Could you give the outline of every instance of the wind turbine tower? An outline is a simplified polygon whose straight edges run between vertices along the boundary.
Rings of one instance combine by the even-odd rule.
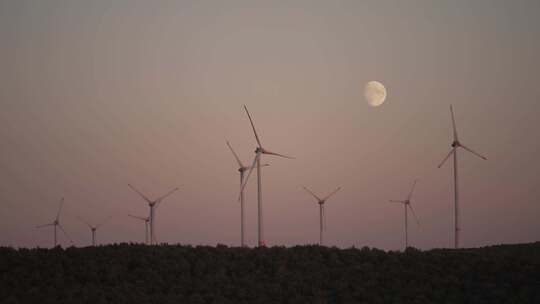
[[[246,171],[252,168],[244,165],[240,160],[240,159],[228,141],[227,140],[227,144],[237,162],[239,167],[238,170],[240,174],[240,216],[241,222],[240,227],[241,231],[240,242],[242,247],[246,247],[245,240],[245,203],[244,190],[242,187],[244,180],[244,176]],[[268,166],[268,164],[265,164],[261,166]]]
[[[459,141],[458,136],[454,115],[453,108],[454,107],[450,106],[451,115],[453,130],[453,141],[451,144],[451,150],[438,166],[439,169],[446,161],[449,157],[453,155],[454,191],[454,229],[455,233],[454,244],[454,248],[459,248],[460,244],[460,231],[461,229],[459,219],[459,201],[458,178],[457,152],[459,148],[463,148],[465,150],[482,159],[487,160],[487,158],[464,145]]]
[[[59,209],[58,208],[57,214],[53,222],[47,224],[36,226],[36,228],[40,228],[49,226],[53,226],[53,243],[54,247],[56,247],[58,243],[57,242],[57,226],[61,230],[67,239],[72,243],[74,243],[73,242],[64,229],[60,222],[60,216],[61,212],[64,202],[64,198],[61,198]]]
[[[129,216],[136,219],[143,221],[145,224],[145,244],[148,244],[149,242],[149,227],[150,217],[142,217],[128,214],[128,216]]]
[[[412,195],[417,181],[415,180],[411,189],[406,199],[404,200],[390,200],[390,202],[403,204],[404,208],[404,213],[405,235],[405,249],[409,248],[408,247],[408,210],[409,208],[414,217],[418,225],[419,225],[419,221],[412,207],[411,202]]]
[[[135,188],[130,184],[127,185],[131,188],[131,189],[142,197],[148,204],[150,211],[150,216],[149,214],[150,222],[149,220],[150,228],[150,243],[151,245],[155,244],[156,240],[155,229],[155,212],[157,208],[165,198],[169,196],[180,188],[176,187],[170,191],[164,195],[154,200],[150,200],[150,199]]]
[[[320,227],[319,232],[320,230],[319,245],[322,246],[323,244],[323,230],[326,230],[326,225],[325,204],[328,199],[341,189],[341,187],[336,188],[335,190],[325,197],[321,198],[318,196],[313,192],[306,187],[304,186],[303,188],[316,199],[319,205],[320,223]]]
[[[240,201],[241,194],[248,181],[250,175],[255,167],[257,168],[257,186],[258,191],[257,195],[258,205],[258,246],[265,246],[266,244],[264,237],[263,209],[262,185],[262,181],[261,160],[262,154],[271,155],[291,159],[293,159],[293,157],[288,156],[269,151],[262,147],[261,142],[254,126],[254,124],[249,112],[246,106],[244,104],[244,108],[248,117],[250,121],[257,144],[255,152],[255,157],[253,163],[250,168],[247,176],[240,190],[240,195],[239,199]]]

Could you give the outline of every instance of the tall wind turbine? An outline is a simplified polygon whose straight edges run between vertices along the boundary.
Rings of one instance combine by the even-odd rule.
[[[160,204],[161,204],[162,200],[169,196],[180,188],[176,187],[170,191],[164,195],[154,200],[150,200],[150,199],[135,188],[130,184],[127,185],[133,190],[133,191],[137,193],[148,203],[150,210],[150,217],[149,215],[150,220],[149,225],[150,223],[150,243],[151,245],[155,244],[156,239],[155,232],[155,211]]]
[[[241,230],[241,246],[245,248],[245,220],[244,189],[242,188],[240,189],[240,209],[241,226],[240,224]],[[237,162],[239,166],[238,170],[240,174],[240,187],[241,187],[244,181],[244,177],[245,171],[246,171],[252,168],[252,167],[245,166],[240,160],[238,156],[228,141],[226,142]],[[265,164],[261,166],[268,166],[268,164]]]
[[[81,221],[87,225],[91,231],[92,237],[92,246],[96,246],[96,232],[99,227],[100,227],[109,220],[110,220],[112,216],[109,216],[109,217],[102,221],[102,222],[95,226],[84,220],[83,218],[79,217],[77,218]]]
[[[460,147],[482,159],[487,160],[487,158],[464,145],[459,141],[458,136],[453,109],[451,105],[450,107],[453,130],[453,141],[451,145],[451,150],[438,166],[439,169],[451,155],[453,155],[454,175],[454,201],[455,205],[454,212],[454,221],[455,235],[454,246],[456,249],[459,248],[459,236],[460,232],[459,213],[459,204],[458,181],[457,151]]]
[[[145,225],[145,244],[148,244],[149,240],[149,227],[150,217],[144,217],[136,216],[128,214],[130,217],[144,221]]]
[[[55,248],[57,245],[57,226],[61,230],[67,239],[72,243],[74,243],[73,242],[63,227],[60,223],[60,215],[64,202],[64,198],[61,198],[59,209],[58,208],[57,214],[53,222],[47,224],[36,226],[36,228],[40,228],[49,226],[53,226],[53,232],[54,241],[53,243]]]
[[[310,190],[307,187],[303,186],[304,189],[314,197],[317,201],[319,205],[320,221],[320,236],[319,245],[322,246],[323,244],[323,230],[326,230],[326,218],[324,206],[327,200],[342,188],[340,187],[336,188],[335,190],[328,195],[322,199],[315,194]]]
[[[258,246],[265,246],[264,234],[263,215],[262,193],[261,168],[261,158],[262,154],[273,155],[281,157],[291,159],[295,158],[273,152],[267,150],[262,147],[259,137],[255,129],[253,121],[248,110],[244,104],[244,108],[250,121],[254,134],[256,140],[258,145],[255,151],[256,155],[243,184],[240,190],[240,196],[255,166],[257,169],[258,199]]]
[[[412,207],[411,202],[411,198],[417,181],[415,180],[411,189],[406,199],[407,200],[390,200],[390,202],[403,204],[404,208],[405,226],[405,249],[409,248],[408,247],[408,210],[409,208],[414,217],[418,225],[419,225],[419,221]]]

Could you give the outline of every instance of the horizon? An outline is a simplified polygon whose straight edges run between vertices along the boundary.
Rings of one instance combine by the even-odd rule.
[[[409,217],[409,246],[424,250],[453,247],[453,180],[451,159],[438,170],[452,143],[451,104],[454,110],[460,142],[487,157],[487,162],[465,151],[459,153],[461,248],[476,248],[492,245],[540,242],[540,158],[539,123],[540,77],[540,1],[417,2],[413,5],[395,1],[338,2],[302,1],[292,3],[231,1],[226,3],[189,1],[171,2],[106,1],[78,2],[55,0],[47,1],[0,1],[0,103],[0,140],[3,144],[0,156],[0,246],[19,248],[52,247],[52,228],[35,229],[54,220],[62,197],[66,198],[60,220],[77,247],[91,244],[91,232],[78,216],[94,226],[112,215],[112,219],[97,230],[98,245],[144,242],[144,224],[128,215],[148,216],[148,204],[128,187],[128,183],[152,199],[180,186],[156,211],[156,241],[173,244],[240,246],[239,166],[226,144],[228,140],[246,167],[252,163],[257,143],[243,105],[247,105],[264,149],[296,157],[291,160],[264,154],[261,163],[271,164],[262,170],[265,240],[268,246],[314,245],[319,241],[319,207],[303,186],[322,196],[342,187],[325,205],[326,223],[325,246],[342,248],[365,247],[396,251],[403,249],[403,209],[387,201],[405,199],[414,180],[418,180],[411,202],[421,225]],[[251,248],[257,245],[257,185],[254,171],[246,187],[246,242]],[[377,80],[387,88],[386,101],[373,107],[364,98],[364,85]],[[59,230],[60,245],[70,247]]]

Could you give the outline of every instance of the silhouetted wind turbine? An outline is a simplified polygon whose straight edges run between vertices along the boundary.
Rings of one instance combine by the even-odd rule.
[[[92,246],[96,246],[96,230],[109,220],[110,220],[112,216],[110,216],[97,225],[95,226],[92,225],[79,216],[78,219],[87,225],[91,231],[92,237]]]
[[[438,166],[439,169],[446,161],[453,154],[454,176],[454,191],[455,215],[454,219],[455,237],[454,248],[459,248],[459,236],[460,232],[459,215],[458,175],[457,158],[457,149],[460,147],[482,159],[487,160],[487,158],[460,143],[458,139],[458,135],[452,106],[450,106],[453,130],[453,141],[451,145],[451,150]]]
[[[149,227],[150,217],[142,217],[128,214],[130,217],[144,221],[145,225],[145,244],[148,244],[149,240]]]
[[[243,184],[240,190],[240,197],[243,190],[246,185],[254,167],[258,168],[257,169],[258,198],[258,246],[265,246],[264,234],[262,198],[262,192],[261,169],[261,154],[273,155],[285,158],[293,159],[295,158],[272,152],[267,150],[262,147],[259,137],[255,129],[253,121],[248,110],[246,106],[244,105],[245,110],[249,119],[258,145],[255,151],[256,155]]]
[[[36,226],[36,228],[40,228],[49,226],[53,226],[54,243],[53,243],[55,248],[57,245],[57,227],[61,228],[60,229],[64,234],[67,239],[72,243],[74,243],[73,242],[59,221],[60,219],[60,215],[64,202],[64,198],[61,198],[59,209],[58,209],[56,217],[52,223]]]
[[[133,190],[133,191],[137,193],[148,203],[150,210],[150,243],[152,246],[155,242],[156,237],[155,236],[155,209],[161,204],[162,200],[169,196],[180,188],[176,187],[170,191],[164,195],[154,200],[151,200],[135,188],[130,184],[127,185]]]
[[[405,249],[409,248],[408,247],[408,208],[410,209],[418,225],[419,225],[419,221],[412,207],[411,202],[411,198],[417,181],[415,180],[406,200],[390,200],[390,202],[396,203],[400,203],[404,205],[405,228]]]
[[[241,226],[240,224],[241,230],[241,246],[244,247],[245,245],[245,215],[244,196],[244,192],[242,188],[241,188],[240,193],[240,209]],[[243,187],[242,186],[244,179],[244,173],[252,167],[245,166],[240,160],[238,156],[228,141],[226,142],[237,162],[239,166],[238,170],[240,173],[240,187]],[[265,164],[261,166],[268,166],[268,164]]]
[[[340,187],[336,188],[335,190],[328,195],[322,199],[315,194],[310,190],[307,187],[303,186],[304,189],[314,197],[317,201],[319,205],[320,217],[320,238],[319,245],[322,246],[323,244],[323,230],[326,230],[326,218],[325,211],[324,207],[327,200],[342,188]]]

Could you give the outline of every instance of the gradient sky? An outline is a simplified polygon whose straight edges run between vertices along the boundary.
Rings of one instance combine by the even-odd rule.
[[[79,216],[96,223],[112,214],[113,220],[98,231],[98,242],[142,241],[145,226],[126,214],[147,215],[147,205],[126,186],[131,183],[153,198],[180,184],[182,188],[157,210],[157,234],[159,241],[173,243],[238,245],[239,237],[238,168],[224,141],[229,140],[246,163],[252,160],[255,141],[242,105],[247,103],[265,148],[298,157],[294,160],[264,157],[271,165],[263,171],[266,237],[268,245],[292,245],[318,242],[318,205],[300,187],[306,185],[322,195],[341,185],[344,189],[327,203],[327,244],[339,246],[372,246],[384,249],[400,249],[403,245],[403,209],[386,201],[405,197],[415,177],[419,180],[413,203],[422,226],[410,225],[410,244],[420,248],[448,247],[452,239],[453,197],[451,162],[437,170],[451,143],[450,104],[454,105],[461,141],[490,158],[486,162],[470,154],[460,153],[462,224],[462,245],[467,246],[540,241],[540,1],[238,1],[0,1],[0,245],[27,246],[51,246],[52,229],[34,229],[35,225],[52,222],[62,195],[66,201],[61,220],[77,245],[90,244],[90,230],[75,217]],[[363,98],[363,85],[373,79],[386,84],[389,97],[379,108],[369,107]],[[247,189],[247,237],[249,245],[256,245],[256,183],[250,183]]]

